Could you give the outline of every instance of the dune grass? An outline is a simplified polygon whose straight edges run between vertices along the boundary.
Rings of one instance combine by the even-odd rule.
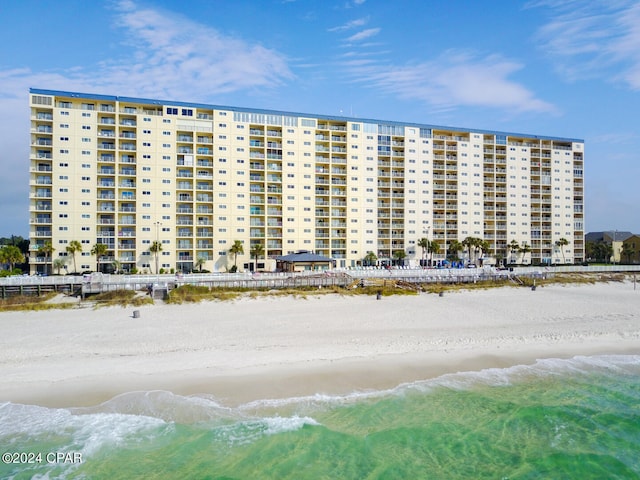
[[[238,288],[224,288],[188,285],[181,286],[171,291],[165,302],[171,304],[194,303],[202,301],[231,301],[241,298],[257,299],[263,297],[291,297],[303,299],[313,296],[332,294],[338,294],[343,296],[364,295],[376,296],[405,295],[416,295],[422,292],[439,294],[445,292],[485,289],[507,287],[530,287],[535,285],[540,287],[553,284],[593,284],[599,282],[622,282],[627,277],[623,274],[555,274],[542,278],[523,277],[520,284],[510,279],[500,281],[490,280],[471,283],[430,283],[410,285],[399,282],[385,281],[378,285],[366,285],[362,287],[348,288],[336,286],[319,287],[301,287],[277,289],[268,288],[260,289]]]
[[[153,304],[153,300],[149,297],[140,295],[137,291],[124,289],[122,290],[118,290],[106,292],[91,296],[90,300],[95,303],[95,307],[124,306],[140,306],[148,304]]]
[[[304,299],[310,296],[315,296],[331,294],[337,294],[345,296],[358,295],[375,295],[379,293],[383,296],[396,295],[416,295],[418,290],[396,287],[391,285],[383,286],[368,286],[350,289],[337,286],[319,287],[301,287],[277,289],[268,288],[260,289],[236,288],[211,288],[203,286],[183,285],[171,291],[165,302],[171,304],[193,303],[201,301],[227,301],[242,298],[248,298],[255,299],[263,297],[292,297]]]
[[[38,296],[23,295],[19,295],[0,300],[0,312],[5,311],[39,311],[55,309],[61,309],[72,308],[76,305],[73,303],[49,303],[57,294],[52,292]]]
[[[206,300],[232,300],[239,297],[242,293],[238,290],[224,289],[212,289],[204,286],[184,285],[170,291],[167,298],[165,300],[166,303],[171,304],[194,303]]]

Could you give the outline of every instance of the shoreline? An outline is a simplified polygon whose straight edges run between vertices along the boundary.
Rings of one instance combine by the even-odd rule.
[[[0,373],[4,383],[0,400],[51,407],[93,406],[132,391],[166,390],[181,395],[210,394],[223,404],[231,406],[259,400],[324,394],[345,395],[358,391],[391,389],[401,384],[434,378],[443,374],[528,364],[543,358],[569,358],[581,355],[610,354],[640,354],[640,292],[634,291],[631,282],[572,286],[547,286],[536,290],[508,287],[496,289],[448,293],[442,297],[426,294],[382,298],[327,296],[301,298],[273,297],[172,306],[164,305],[138,307],[140,318],[133,318],[131,308],[112,307],[95,310],[72,310],[0,313]]]

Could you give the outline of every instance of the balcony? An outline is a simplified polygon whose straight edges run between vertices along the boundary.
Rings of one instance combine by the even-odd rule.
[[[53,208],[51,208],[51,203],[47,202],[36,202],[35,206],[31,208],[31,210],[44,211],[49,211]]]
[[[51,190],[45,189],[38,189],[35,194],[35,198],[49,198],[53,195],[51,195]]]
[[[36,152],[35,157],[38,159],[52,159],[52,153],[48,151],[41,150]]]
[[[111,163],[115,162],[115,156],[111,154],[102,154],[99,158],[99,162],[107,163]]]

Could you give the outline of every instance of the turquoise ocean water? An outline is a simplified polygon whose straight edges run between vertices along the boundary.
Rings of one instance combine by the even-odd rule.
[[[446,375],[436,379],[403,385],[389,391],[359,392],[344,396],[315,396],[255,402],[232,408],[218,403],[214,397],[195,396],[185,397],[162,391],[127,393],[93,408],[55,409],[9,403],[0,404],[0,449],[4,455],[0,468],[0,478],[185,479],[640,479],[640,356],[595,356],[561,360],[542,360],[533,365]]]

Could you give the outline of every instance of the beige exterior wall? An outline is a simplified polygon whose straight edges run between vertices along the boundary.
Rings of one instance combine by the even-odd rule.
[[[633,235],[622,242],[617,252],[621,262],[629,262],[635,264],[640,263],[640,235]],[[629,256],[626,255],[622,256],[621,253],[626,244],[626,248],[633,253]]]
[[[562,261],[562,254],[554,245],[559,238],[570,240],[564,251],[567,262],[583,260],[583,142],[571,140],[334,117],[330,117],[114,97],[31,90],[31,271],[44,271],[49,260],[35,254],[45,242],[52,242],[54,259],[66,256],[69,272],[74,263],[65,250],[71,240],[81,241],[82,251],[76,255],[78,271],[97,269],[96,258],[89,253],[95,243],[107,243],[108,253],[99,268],[110,268],[115,259],[128,271],[155,272],[155,258],[148,250],[155,240],[163,244],[157,261],[164,270],[190,271],[198,258],[205,258],[204,269],[223,272],[234,263],[228,250],[236,239],[244,242],[244,254],[237,257],[240,270],[249,262],[251,246],[260,243],[266,251],[265,269],[274,269],[274,257],[306,249],[335,259],[338,267],[352,267],[371,250],[381,259],[391,259],[396,251],[404,250],[408,262],[417,263],[422,253],[416,241],[423,236],[440,243],[442,259],[451,240],[474,236],[489,240],[494,253],[505,255],[511,239],[533,247],[525,261]]]

